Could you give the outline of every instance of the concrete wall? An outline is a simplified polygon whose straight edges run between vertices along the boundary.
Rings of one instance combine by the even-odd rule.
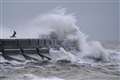
[[[25,49],[30,48],[43,47],[55,47],[57,45],[56,40],[48,39],[0,39],[0,48],[9,49],[13,49],[24,48]]]

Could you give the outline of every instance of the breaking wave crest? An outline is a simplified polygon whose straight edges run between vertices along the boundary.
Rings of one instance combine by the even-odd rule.
[[[115,58],[115,55],[120,55],[119,52],[112,52],[106,49],[102,46],[100,42],[96,41],[90,41],[88,40],[88,36],[80,31],[79,27],[76,25],[76,21],[77,21],[74,15],[70,14],[66,14],[66,10],[64,9],[56,9],[58,10],[54,10],[53,12],[41,15],[34,19],[32,23],[30,25],[35,27],[38,31],[39,35],[40,38],[44,36],[46,38],[53,38],[58,40],[62,42],[62,45],[60,46],[60,50],[55,50],[51,49],[50,52],[50,54],[55,58],[52,58],[57,60],[64,59],[71,60],[72,62],[81,61],[85,61],[100,62],[110,62],[112,60],[113,56],[111,56],[111,54],[115,54],[114,56]],[[118,60],[120,60],[119,57]]]

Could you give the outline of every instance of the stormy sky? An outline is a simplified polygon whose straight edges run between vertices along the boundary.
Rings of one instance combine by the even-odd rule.
[[[10,32],[15,29],[17,31],[18,31],[20,27],[21,27],[34,18],[40,14],[48,12],[57,7],[66,8],[67,8],[67,13],[72,13],[76,16],[77,20],[77,24],[80,28],[81,31],[89,35],[90,39],[94,40],[109,41],[116,41],[120,40],[120,28],[119,21],[120,17],[119,12],[120,14],[119,5],[119,0],[0,0],[0,37],[1,39],[4,35],[4,31],[6,31]]]

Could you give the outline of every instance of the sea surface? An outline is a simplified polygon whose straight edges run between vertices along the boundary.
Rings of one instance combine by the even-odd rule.
[[[72,63],[65,61],[58,61],[53,63],[50,61],[42,61],[38,62],[34,61],[27,61],[23,63],[15,61],[2,61],[4,62],[0,62],[0,80],[120,80],[120,62],[108,63],[103,63],[99,62],[95,63]],[[119,51],[118,45],[116,45],[112,43],[104,43],[104,45],[106,48],[110,48],[110,49]]]

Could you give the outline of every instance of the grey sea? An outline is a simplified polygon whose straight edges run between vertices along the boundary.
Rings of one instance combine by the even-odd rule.
[[[0,80],[120,80],[120,68],[119,64],[120,62],[116,63],[96,63],[92,64],[86,63],[76,63],[62,62],[56,62],[54,63],[46,61],[37,62],[33,61],[26,61],[25,63],[21,63],[13,61],[11,62],[0,62]],[[103,44],[105,48],[108,48],[114,50],[120,51],[120,47],[118,43],[108,42],[104,42]]]

